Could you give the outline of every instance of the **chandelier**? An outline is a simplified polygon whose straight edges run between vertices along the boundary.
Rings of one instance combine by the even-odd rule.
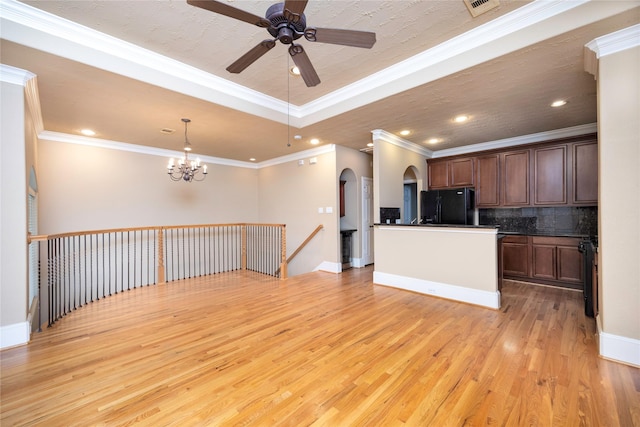
[[[191,120],[187,118],[180,119],[184,122],[185,130],[184,156],[178,160],[178,165],[174,164],[174,159],[171,158],[167,166],[169,177],[174,181],[179,181],[183,180],[187,182],[198,181],[204,180],[207,174],[207,165],[200,165],[200,159],[190,160],[188,155],[191,150],[191,145],[187,136],[187,125]]]

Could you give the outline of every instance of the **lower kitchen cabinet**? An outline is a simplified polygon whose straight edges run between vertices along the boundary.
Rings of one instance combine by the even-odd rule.
[[[578,249],[580,238],[566,237],[526,236],[506,236],[503,240],[503,277],[509,279],[522,280],[545,284],[578,289],[582,288],[584,282],[583,271],[583,255]]]
[[[502,255],[503,277],[520,277],[524,278],[529,277],[529,247],[528,236],[506,236],[502,242]]]

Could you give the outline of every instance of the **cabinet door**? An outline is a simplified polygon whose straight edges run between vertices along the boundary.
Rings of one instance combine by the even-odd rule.
[[[534,184],[534,205],[554,205],[567,203],[567,192],[566,167],[567,147],[564,145],[548,148],[539,148],[533,150],[534,162],[534,172],[533,176]]]
[[[573,204],[597,205],[598,193],[598,149],[597,142],[590,142],[588,143],[578,143],[573,146]]]
[[[428,185],[429,189],[445,188],[449,187],[449,165],[447,161],[441,161],[437,162],[428,162]]]
[[[578,246],[557,246],[558,266],[557,279],[566,282],[582,284],[584,279],[583,274],[584,270],[583,259],[583,254],[579,252]]]
[[[557,278],[556,272],[557,264],[556,246],[552,245],[544,245],[534,244],[532,247],[532,277],[540,279],[546,279],[553,280]]]
[[[496,154],[495,155],[483,156],[476,159],[477,174],[476,175],[476,203],[477,207],[494,207],[500,205],[500,187],[499,183],[500,176],[499,171],[500,155]]]
[[[503,198],[503,205],[508,206],[525,206],[530,204],[529,193],[530,183],[529,179],[530,167],[530,150],[511,152],[503,154],[503,181],[503,186],[502,190]]]
[[[450,179],[450,186],[455,187],[474,186],[474,158],[463,158],[449,161]]]
[[[510,276],[529,277],[529,245],[526,243],[511,243],[503,240],[502,249],[503,254],[502,258],[503,268],[503,274],[506,276]]]

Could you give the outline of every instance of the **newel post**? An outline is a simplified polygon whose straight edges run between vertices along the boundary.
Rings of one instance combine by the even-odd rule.
[[[157,234],[158,248],[158,261],[157,268],[158,284],[165,283],[164,253],[163,232],[162,227],[157,230],[158,236]]]
[[[286,224],[281,225],[281,251],[280,276],[281,280],[287,279],[287,269],[286,246]]]

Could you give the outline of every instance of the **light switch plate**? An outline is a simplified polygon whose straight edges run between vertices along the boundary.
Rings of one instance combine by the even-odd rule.
[[[323,207],[319,207],[318,209],[318,213],[322,214],[324,210]]]
[[[327,214],[333,213],[333,208],[329,206],[325,208],[325,210]]]

